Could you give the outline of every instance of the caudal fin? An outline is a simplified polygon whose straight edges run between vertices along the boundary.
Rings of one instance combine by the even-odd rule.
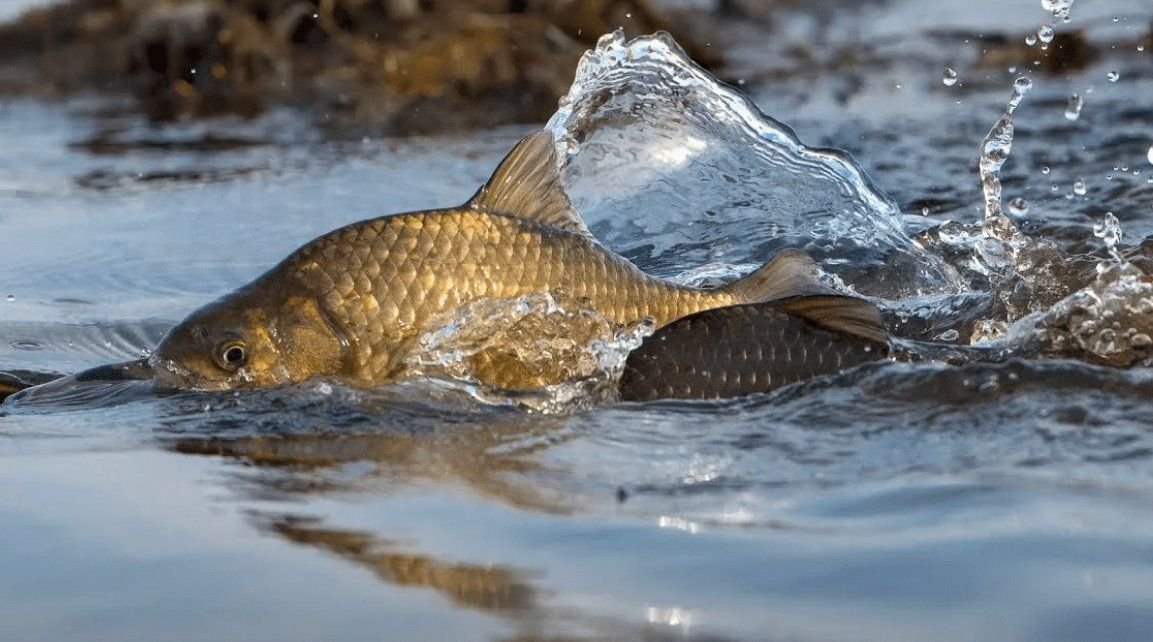
[[[833,294],[833,290],[818,281],[819,268],[812,258],[803,252],[795,249],[787,249],[781,251],[756,271],[722,288],[731,294],[741,303],[754,303],[797,296]]]
[[[798,296],[781,300],[773,306],[778,310],[802,317],[823,328],[879,343],[887,343],[889,338],[879,310],[875,305],[864,299],[840,295],[815,295],[811,296]]]

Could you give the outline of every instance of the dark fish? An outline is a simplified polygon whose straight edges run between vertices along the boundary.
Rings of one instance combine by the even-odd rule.
[[[768,391],[816,376],[833,374],[863,363],[887,358],[890,353],[889,341],[876,306],[862,299],[835,295],[798,296],[770,302],[718,308],[692,314],[658,330],[628,356],[619,386],[622,400],[641,401],[665,398],[698,399],[733,397]]]

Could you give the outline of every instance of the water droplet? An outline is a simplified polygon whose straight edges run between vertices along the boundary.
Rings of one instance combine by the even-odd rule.
[[[1109,82],[1117,82],[1120,78],[1120,74],[1117,70],[1112,70],[1107,73],[1106,77]]]
[[[1072,189],[1074,194],[1080,196],[1084,196],[1087,192],[1087,188],[1085,183],[1082,179],[1078,178],[1074,183]]]
[[[1023,95],[1032,89],[1033,83],[1030,78],[1022,76],[1016,79],[1014,83],[1015,90],[1021,95]]]
[[[1040,41],[1047,44],[1052,42],[1055,36],[1055,33],[1053,27],[1049,25],[1041,25],[1037,32],[1037,36]]]
[[[1138,53],[1139,52],[1144,52],[1145,48],[1144,45],[1137,45],[1136,49]]]
[[[1048,166],[1042,166],[1041,169],[1041,174],[1046,175],[1050,174],[1051,170]]]
[[[1034,46],[1037,42],[1037,38],[1035,34],[1030,33],[1025,37],[1025,41],[1028,46]]]
[[[945,68],[942,80],[943,84],[950,87],[956,85],[958,79],[958,75],[956,71],[951,68]]]
[[[1010,213],[1015,216],[1023,216],[1029,211],[1029,204],[1023,197],[1015,197],[1008,201],[1008,209]]]
[[[1066,119],[1070,121],[1077,121],[1081,113],[1083,105],[1083,98],[1078,94],[1073,94],[1069,100],[1064,113]]]
[[[1153,146],[1150,146],[1150,147],[1147,152],[1147,159],[1151,165],[1152,163],[1153,165]]]
[[[17,299],[16,298],[13,294],[9,294],[8,296],[7,294],[6,300],[9,302],[13,302]],[[1153,154],[1153,150],[1151,150],[1151,154]]]

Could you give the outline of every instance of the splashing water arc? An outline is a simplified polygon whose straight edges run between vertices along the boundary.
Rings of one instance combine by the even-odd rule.
[[[562,172],[572,200],[599,239],[657,275],[677,277],[677,264],[741,266],[726,275],[729,279],[762,262],[772,251],[793,246],[812,254],[823,267],[863,294],[892,299],[919,294],[961,291],[963,287],[952,267],[910,241],[897,207],[844,152],[804,146],[789,127],[761,113],[750,100],[691,61],[670,36],[664,32],[627,41],[620,31],[604,36],[580,61],[574,82],[547,126],[563,149]],[[852,274],[842,273],[847,265],[869,268]],[[866,277],[872,270],[885,270],[885,279]]]

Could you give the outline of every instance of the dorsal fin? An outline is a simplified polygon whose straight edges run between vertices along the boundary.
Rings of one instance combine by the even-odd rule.
[[[840,295],[815,295],[813,296],[797,296],[779,300],[774,306],[779,310],[800,316],[825,329],[846,334],[881,343],[888,343],[889,336],[883,324],[879,309],[868,300]]]
[[[812,258],[800,250],[787,249],[779,252],[759,269],[723,288],[743,303],[752,303],[803,295],[832,294],[833,290],[824,285],[817,280],[819,268]]]
[[[506,215],[551,226],[592,237],[586,225],[571,205],[561,181],[553,137],[549,132],[542,130],[525,137],[507,155],[484,186],[469,200],[466,206],[480,211]]]

